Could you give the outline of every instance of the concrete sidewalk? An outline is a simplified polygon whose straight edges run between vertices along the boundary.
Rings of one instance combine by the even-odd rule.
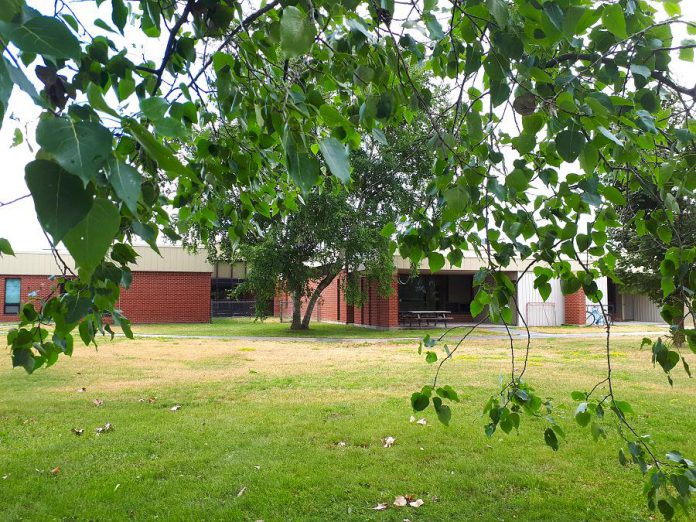
[[[344,338],[322,337],[248,336],[195,335],[175,334],[158,334],[154,333],[140,334],[135,333],[135,339],[149,338],[172,339],[211,339],[229,341],[271,341],[290,342],[337,343],[352,342],[363,343],[367,342],[382,343],[410,341],[418,342],[423,338],[419,337],[363,338],[348,337]],[[606,337],[606,332],[601,331],[582,333],[550,333],[530,332],[530,338],[537,339],[559,338],[564,339],[594,339]],[[664,331],[647,331],[643,332],[617,332],[611,334],[612,338],[617,337],[646,337],[664,335]],[[477,340],[509,340],[507,333],[498,335],[469,335],[466,339]],[[527,338],[526,331],[517,329],[510,329],[514,339],[523,340]],[[452,334],[448,339],[460,337]],[[116,336],[123,337],[122,333],[117,333]]]

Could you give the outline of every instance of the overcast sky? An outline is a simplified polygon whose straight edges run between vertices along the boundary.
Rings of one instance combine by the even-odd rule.
[[[0,134],[0,202],[7,202],[28,193],[24,180],[24,165],[33,159],[34,155],[26,144],[11,148],[15,128],[20,128],[24,134],[33,139],[33,130],[40,112],[25,94],[15,88],[10,103],[11,113],[6,115]],[[33,251],[48,248],[48,243],[36,219],[32,199],[28,198],[11,205],[0,208],[0,236],[9,239],[15,251]],[[144,53],[147,57],[159,58],[163,45],[156,40],[149,40],[138,31],[129,36],[129,44],[134,52],[143,47],[148,51]],[[681,61],[674,55],[672,63],[672,71],[681,84],[689,86],[696,84],[696,72],[694,64]],[[99,16],[110,21],[110,2],[105,2],[98,13],[94,13],[94,8],[86,3],[73,4],[78,12],[84,14],[84,20],[94,20]],[[685,1],[681,3],[684,19],[696,21],[696,2]],[[675,44],[679,43],[687,35],[682,25],[674,26]],[[27,3],[35,7],[39,4],[46,6],[47,2],[28,1]],[[665,13],[661,11],[659,17],[664,19]]]

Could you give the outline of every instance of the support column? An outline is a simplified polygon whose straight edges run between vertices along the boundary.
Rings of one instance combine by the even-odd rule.
[[[564,296],[565,324],[572,325],[585,325],[587,312],[586,311],[586,297],[582,288],[576,292],[576,293]]]

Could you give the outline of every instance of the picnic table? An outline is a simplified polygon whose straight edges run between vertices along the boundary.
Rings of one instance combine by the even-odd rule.
[[[409,326],[413,326],[413,322],[417,321],[419,328],[424,321],[427,327],[431,321],[435,327],[439,321],[442,321],[443,326],[447,326],[447,322],[451,319],[451,312],[446,310],[428,310],[424,311],[409,311],[401,312],[401,322],[404,323],[408,321]]]

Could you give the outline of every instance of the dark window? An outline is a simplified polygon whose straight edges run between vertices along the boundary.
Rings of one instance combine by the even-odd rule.
[[[21,280],[18,278],[5,278],[4,309],[4,314],[9,315],[18,315],[20,306],[20,296]]]

